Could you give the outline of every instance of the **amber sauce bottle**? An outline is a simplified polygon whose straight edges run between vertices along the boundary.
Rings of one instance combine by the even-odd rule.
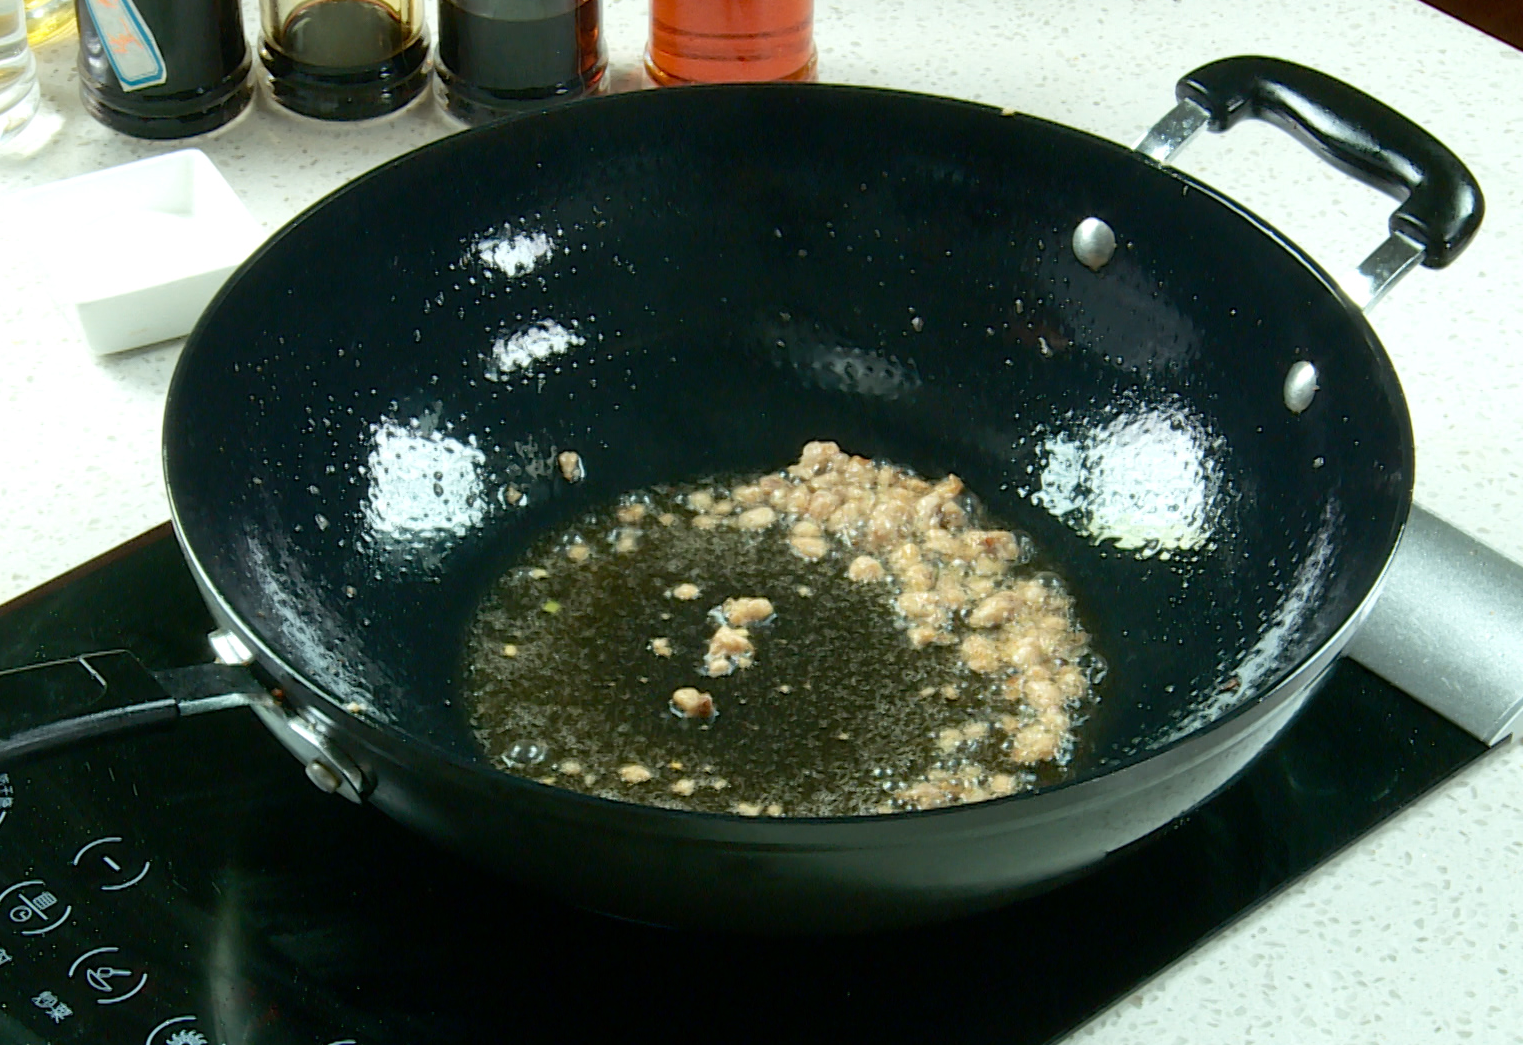
[[[272,96],[280,104],[303,115],[332,120],[357,120],[379,116],[403,107],[423,90],[428,80],[428,43],[425,35],[422,0],[263,0],[260,57],[269,75]]]
[[[813,0],[652,0],[650,40],[646,55],[646,70],[659,85],[813,79],[816,71],[816,51],[813,40]]]

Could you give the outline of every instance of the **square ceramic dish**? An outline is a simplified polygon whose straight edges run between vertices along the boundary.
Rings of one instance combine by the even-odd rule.
[[[46,224],[22,222],[30,234],[30,246],[57,304],[76,321],[93,353],[105,355],[186,335],[225,279],[265,238],[265,233],[209,158],[198,149],[186,149],[51,183],[13,195],[6,206],[12,215],[46,215]]]

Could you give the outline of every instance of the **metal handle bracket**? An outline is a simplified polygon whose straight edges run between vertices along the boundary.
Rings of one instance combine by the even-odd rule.
[[[1279,59],[1256,56],[1239,56],[1214,61],[1182,77],[1176,84],[1177,105],[1146,133],[1134,148],[1159,164],[1168,163],[1206,127],[1221,133],[1245,119],[1261,120],[1286,130],[1335,168],[1380,189],[1401,202],[1389,219],[1389,238],[1340,282],[1351,301],[1367,312],[1417,263],[1438,269],[1452,262],[1472,240],[1484,215],[1484,199],[1474,176],[1448,148],[1416,124],[1365,93],[1322,72]]]

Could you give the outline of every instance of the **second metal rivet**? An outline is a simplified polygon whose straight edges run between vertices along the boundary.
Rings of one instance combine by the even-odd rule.
[[[1298,414],[1307,409],[1311,404],[1319,387],[1317,381],[1318,376],[1315,366],[1308,361],[1302,360],[1291,365],[1284,382],[1283,389],[1284,404],[1292,412]]]
[[[1088,217],[1081,221],[1074,231],[1072,244],[1075,257],[1084,265],[1094,271],[1104,267],[1112,258],[1116,250],[1117,242],[1114,232],[1108,224],[1097,217]]]

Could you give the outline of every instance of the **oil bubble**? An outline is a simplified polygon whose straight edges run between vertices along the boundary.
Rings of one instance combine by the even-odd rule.
[[[538,742],[526,741],[518,741],[511,745],[501,757],[504,763],[513,767],[527,767],[537,765],[544,761],[548,752],[546,746]]]

